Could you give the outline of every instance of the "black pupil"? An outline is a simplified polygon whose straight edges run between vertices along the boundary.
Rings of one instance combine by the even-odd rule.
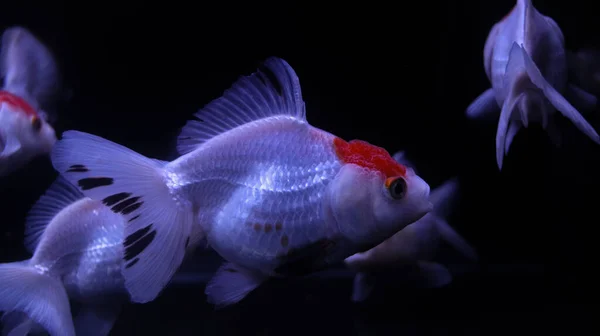
[[[401,179],[397,179],[394,184],[393,187],[393,191],[394,195],[399,196],[403,194],[404,192],[404,184],[402,180]]]

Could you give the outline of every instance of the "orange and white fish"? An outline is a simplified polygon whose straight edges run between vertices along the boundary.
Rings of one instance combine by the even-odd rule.
[[[7,175],[16,170],[38,155],[48,154],[56,141],[54,129],[48,122],[48,114],[40,109],[42,105],[50,101],[57,91],[58,83],[58,73],[56,64],[49,50],[42,44],[28,31],[20,26],[6,29],[2,36],[0,59],[0,74],[4,79],[3,86],[0,92],[0,175]]]
[[[449,214],[458,191],[458,180],[454,177],[431,191],[430,199],[434,206],[432,211],[419,220],[407,226],[391,237],[370,250],[352,255],[345,260],[346,266],[357,273],[354,278],[352,301],[359,302],[365,300],[372,291],[375,280],[374,273],[397,268],[408,269],[416,269],[423,280],[422,285],[433,287],[443,286],[452,281],[452,273],[443,265],[433,261],[440,246],[443,241],[447,242],[462,254],[471,260],[477,260],[477,255],[474,249],[457,233],[446,222],[445,217]],[[406,166],[413,166],[404,157],[403,152],[398,152],[393,156]]]
[[[178,140],[178,149],[183,156],[166,164],[143,156],[129,149],[99,137],[76,131],[65,132],[50,156],[55,168],[91,199],[116,201],[111,210],[126,216],[124,277],[126,287],[135,302],[145,302],[155,298],[180,266],[188,243],[193,244],[205,234],[209,245],[228,262],[220,268],[206,289],[209,301],[221,307],[237,302],[270,277],[306,274],[343,261],[346,257],[377,245],[431,210],[428,184],[409,169],[393,160],[386,150],[357,139],[349,142],[308,124],[298,76],[288,63],[278,58],[269,58],[258,72],[240,79],[220,97],[203,108],[183,129]]]
[[[551,117],[557,111],[573,122],[576,127],[595,142],[600,144],[600,138],[595,130],[563,95],[565,95],[581,108],[590,109],[596,104],[596,97],[568,83],[568,67],[562,31],[553,19],[538,12],[533,6],[530,0],[518,0],[516,5],[508,15],[492,27],[484,47],[484,68],[492,87],[480,95],[467,109],[466,113],[469,118],[477,118],[496,114],[501,106],[496,141],[496,155],[498,167],[502,168],[503,158],[506,154],[515,136],[522,126],[527,127],[530,121],[540,122],[557,147],[561,142],[560,132],[556,127]]]

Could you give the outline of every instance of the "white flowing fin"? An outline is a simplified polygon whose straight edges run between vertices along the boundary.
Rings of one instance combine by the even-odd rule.
[[[481,94],[468,106],[466,110],[466,114],[468,118],[473,119],[491,120],[499,114],[500,108],[496,100],[494,90],[491,88],[485,91]]]
[[[414,172],[418,175],[418,171],[416,167],[413,162],[408,159],[407,160],[406,153],[403,151],[398,151],[392,156],[395,161],[405,166],[412,168]]]
[[[436,228],[440,236],[454,248],[464,256],[469,259],[475,261],[479,258],[474,248],[448,224],[446,220],[438,217],[435,221]]]
[[[240,301],[267,279],[267,277],[232,263],[224,263],[217,271],[212,279],[210,280],[205,289],[205,293],[207,296],[207,302],[215,305],[219,309],[229,305],[234,304]]]
[[[430,201],[434,204],[433,212],[438,216],[444,218],[448,216],[451,211],[454,204],[458,195],[459,185],[457,176],[449,179],[439,186],[431,191],[430,196]]]
[[[594,110],[597,106],[597,97],[594,95],[573,84],[568,84],[567,91],[565,97],[580,109],[584,112],[589,112]]]
[[[25,236],[24,243],[27,250],[33,254],[47,226],[57,214],[68,206],[85,197],[76,186],[73,185],[63,177],[59,175],[57,178],[33,206],[28,213],[25,223]]]
[[[299,80],[295,72],[287,62],[281,59],[273,57],[266,60],[258,71],[249,76],[242,77],[236,82],[219,98],[215,99],[195,114],[196,120],[190,120],[183,128],[178,138],[177,150],[182,155],[195,150],[199,145],[216,136],[244,124],[257,120],[278,115],[286,115],[305,120],[305,107],[303,102]]]
[[[511,117],[516,105],[522,96],[522,94],[512,100],[509,95],[509,99],[506,99],[503,105],[500,116],[498,126],[496,137],[496,157],[498,166],[500,170],[502,169],[503,159],[505,152],[506,137],[507,137],[509,122],[511,121]]]
[[[374,276],[368,273],[362,272],[358,272],[355,276],[353,282],[353,290],[351,298],[353,302],[362,302],[366,300],[371,294],[374,288],[374,285],[376,280]]]
[[[60,81],[59,73],[57,65],[51,52],[25,28],[16,26],[6,29],[2,35],[2,39],[0,57],[0,73],[4,79],[4,89],[25,98],[29,103],[38,108],[42,105],[49,104],[58,92]]]
[[[75,335],[68,297],[64,287],[60,280],[40,273],[23,262],[0,264],[0,311],[11,313],[15,311],[24,313],[34,322],[40,325],[51,335],[56,336],[60,335],[69,336]],[[18,323],[14,326],[21,329],[28,329],[31,325],[22,320],[26,324]],[[14,330],[16,334],[20,330]]]
[[[509,123],[509,127],[506,134],[505,147],[505,155],[507,155],[509,151],[511,145],[516,135],[521,128],[522,127],[520,122],[516,120],[514,120]]]
[[[125,251],[122,272],[127,290],[135,303],[144,303],[154,300],[164,288],[183,261],[192,230],[194,218],[191,204],[188,200],[173,193],[169,186],[172,182],[170,177],[164,169],[165,164],[161,161],[145,157],[127,148],[97,136],[77,131],[68,131],[63,134],[63,138],[55,144],[51,156],[53,167],[71,183],[79,188],[85,196],[95,200],[101,201],[115,213],[122,215],[126,221],[123,246]]]
[[[512,48],[517,50],[521,53],[525,68],[532,83],[542,90],[545,96],[552,105],[564,116],[570,120],[578,129],[589,137],[593,141],[600,144],[600,137],[595,130],[575,108],[555,89],[545,80],[542,74],[530,56],[524,48],[514,43]]]

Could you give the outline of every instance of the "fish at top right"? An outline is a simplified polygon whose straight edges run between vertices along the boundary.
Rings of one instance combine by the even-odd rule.
[[[554,145],[561,146],[561,135],[552,118],[556,110],[570,120],[576,127],[593,141],[600,144],[600,137],[595,130],[580,113],[577,108],[583,111],[592,111],[596,105],[597,97],[568,82],[568,66],[563,33],[555,21],[537,11],[530,0],[518,0],[512,10],[500,21],[492,27],[484,46],[484,68],[492,87],[485,91],[470,104],[466,111],[467,117],[474,119],[481,119],[496,115],[500,110],[496,139],[496,156],[498,167],[502,170],[503,158],[507,154],[514,137],[522,127],[528,127],[530,122],[541,123],[542,128],[547,132]]]

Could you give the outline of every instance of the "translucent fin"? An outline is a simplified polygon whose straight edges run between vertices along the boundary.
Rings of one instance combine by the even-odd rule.
[[[12,92],[27,99],[32,105],[39,108],[41,103],[41,105],[48,104],[58,92],[60,82],[58,69],[53,56],[49,50],[26,29],[22,27],[12,27],[5,30],[2,36],[2,42],[0,56],[0,73],[4,78],[4,88],[8,91]]]
[[[503,159],[505,152],[506,137],[508,130],[508,126],[513,112],[517,103],[522,96],[522,95],[517,96],[519,97],[513,98],[510,96],[504,102],[500,115],[496,137],[496,156],[497,162],[499,169],[502,169]]]
[[[568,84],[567,90],[565,96],[568,100],[574,102],[572,103],[584,112],[588,112],[592,111],[596,108],[597,104],[597,97],[573,84]]]
[[[33,254],[47,226],[58,213],[73,203],[85,197],[78,189],[63,177],[59,175],[57,178],[33,206],[28,213],[25,223],[25,235],[24,244],[28,251]]]
[[[357,302],[362,302],[366,300],[371,294],[373,290],[374,286],[375,278],[370,274],[363,272],[359,272],[354,276],[353,286],[352,301]]]
[[[582,132],[595,142],[600,144],[600,137],[594,129],[572,105],[557,91],[546,81],[540,71],[524,48],[514,43],[512,49],[516,49],[521,52],[526,71],[532,82],[535,85],[543,91],[545,96],[552,105],[562,114],[567,118]]]
[[[214,304],[217,308],[221,308],[239,302],[262,283],[266,280],[266,276],[258,274],[236,265],[232,263],[225,263],[219,268],[214,276],[207,285],[205,291],[209,303]]]
[[[277,115],[287,115],[305,120],[305,107],[302,99],[300,83],[296,74],[286,61],[273,57],[266,60],[261,68],[250,76],[241,77],[232,87],[224,92],[223,96],[212,101],[194,115],[198,120],[190,120],[183,128],[178,138],[177,150],[182,155],[190,152],[206,141],[224,132],[253,121]]]
[[[474,261],[478,259],[475,249],[468,244],[465,239],[461,236],[453,229],[450,226],[444,219],[438,217],[435,222],[436,228],[442,238],[446,241],[455,249],[463,255],[468,258]]]
[[[114,302],[102,305],[86,304],[83,305],[75,317],[74,321],[76,333],[77,335],[96,336],[105,336],[109,334],[121,310],[122,304]]]
[[[32,320],[24,313],[16,311],[4,313],[0,322],[2,329],[1,336],[26,336],[32,334],[41,334],[46,332],[40,325],[36,323]]]
[[[4,146],[1,152],[0,153],[0,158],[7,158],[21,150],[21,145],[17,138],[13,135],[5,135],[7,136],[3,137]]]
[[[16,264],[0,264],[0,311],[9,312],[17,311],[25,313],[28,317],[41,326],[52,335],[75,336],[68,296],[60,280],[46,275],[40,274],[35,270],[21,263]]]
[[[520,129],[522,124],[518,121],[514,120],[509,123],[509,127],[506,134],[505,147],[505,155],[507,155],[509,151],[511,145],[514,139],[514,138]]]
[[[153,300],[162,291],[182,262],[185,254],[186,242],[190,237],[193,220],[192,206],[186,199],[174,197],[167,184],[170,181],[158,160],[147,158],[125,147],[93,135],[75,131],[67,131],[53,149],[51,156],[54,167],[71,183],[78,186],[85,196],[101,201],[115,213],[123,215],[127,221],[125,229],[123,274],[126,288],[130,294],[132,302],[143,303]]]
[[[422,285],[433,288],[438,288],[447,285],[451,282],[453,278],[451,274],[448,269],[444,266],[440,264],[432,262],[422,261],[418,261],[417,265],[421,274],[424,277],[425,281]]]
[[[466,112],[467,117],[471,119],[483,119],[490,120],[497,116],[500,110],[500,109],[496,100],[494,90],[491,88],[483,92],[480,96],[479,96],[467,107]]]
[[[398,151],[393,155],[393,159],[397,162],[413,169],[414,173],[418,175],[418,171],[414,164],[414,163],[407,159],[406,155],[404,151]]]
[[[457,196],[459,188],[458,178],[454,177],[454,178],[449,179],[439,186],[431,191],[430,196],[430,201],[434,204],[434,208],[433,212],[438,216],[444,217],[448,216],[452,209],[455,199]]]

